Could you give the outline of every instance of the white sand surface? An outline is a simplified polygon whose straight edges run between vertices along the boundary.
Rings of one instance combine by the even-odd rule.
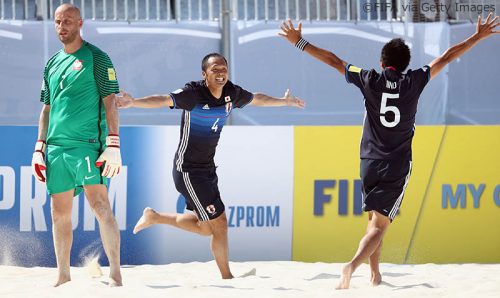
[[[0,266],[0,297],[111,297],[115,298],[134,297],[255,297],[259,298],[266,297],[396,297],[400,298],[417,297],[500,297],[500,264],[440,264],[406,265],[381,264],[383,283],[378,287],[374,288],[369,285],[369,265],[362,265],[355,273],[351,281],[351,289],[336,291],[334,287],[338,280],[342,264],[287,262],[231,262],[233,275],[240,276],[255,269],[256,273],[230,280],[221,280],[215,262],[202,263],[195,262],[181,264],[157,265],[123,266],[122,271],[124,286],[120,288],[111,288],[107,286],[106,276],[109,272],[109,268],[103,267],[104,276],[100,278],[91,278],[87,267],[71,267],[72,281],[57,288],[51,287],[56,277],[56,268]]]

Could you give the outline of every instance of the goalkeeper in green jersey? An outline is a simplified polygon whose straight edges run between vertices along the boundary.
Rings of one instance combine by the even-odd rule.
[[[115,106],[115,94],[120,92],[113,65],[107,54],[81,38],[80,33],[83,23],[79,9],[71,4],[63,4],[56,9],[54,18],[56,33],[63,46],[46,64],[43,77],[41,100],[44,104],[40,115],[38,137],[33,155],[32,166],[35,177],[41,182],[46,182],[47,191],[51,196],[51,208],[54,244],[58,270],[58,277],[55,287],[70,281],[70,251],[72,243],[72,229],[71,216],[73,197],[84,191],[98,221],[103,245],[110,264],[110,286],[122,286],[120,268],[120,236],[117,224],[111,209],[107,193],[107,179],[119,174],[121,166],[118,113]]]

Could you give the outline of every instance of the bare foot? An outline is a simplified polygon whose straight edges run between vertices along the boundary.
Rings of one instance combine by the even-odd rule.
[[[143,214],[136,224],[133,230],[133,234],[137,234],[140,231],[154,224],[153,220],[152,220],[154,215],[156,215],[156,213],[152,208],[148,207],[146,207],[143,212]]]
[[[370,280],[372,287],[375,287],[379,285],[382,281],[382,274],[381,276],[380,272],[372,272],[372,276]]]
[[[119,271],[110,272],[109,280],[109,284],[107,284],[111,287],[119,287],[123,285],[122,283],[122,279],[120,271],[118,270]]]
[[[232,279],[235,277],[230,273],[229,275],[221,277],[223,278],[221,279]]]
[[[339,283],[337,285],[335,289],[337,290],[344,289],[348,289],[350,284],[350,280],[353,272],[354,271],[353,267],[350,263],[346,265],[345,265],[342,271],[342,272]]]
[[[123,286],[121,279],[121,276],[119,279],[115,279],[110,277],[109,282],[109,287],[119,287]]]
[[[69,275],[62,275],[61,277],[60,275],[57,281],[57,282],[52,286],[57,287],[67,282],[71,281],[71,279]]]

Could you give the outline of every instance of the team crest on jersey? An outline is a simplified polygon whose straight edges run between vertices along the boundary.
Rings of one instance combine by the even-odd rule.
[[[76,70],[77,71],[81,70],[83,63],[83,61],[81,60],[75,60],[75,62],[73,64],[73,70]]]
[[[215,205],[209,205],[209,207],[208,205],[206,209],[207,211],[207,212],[213,215],[217,214],[216,213],[216,210],[214,206]]]

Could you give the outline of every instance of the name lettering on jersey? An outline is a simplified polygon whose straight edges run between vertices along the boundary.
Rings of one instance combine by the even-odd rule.
[[[394,82],[386,81],[386,88],[391,89],[396,89],[397,87],[397,82]]]
[[[80,70],[81,70],[83,64],[83,60],[75,60],[75,62],[73,64],[73,70],[79,71]]]
[[[108,68],[108,80],[111,81],[116,81],[116,74],[114,69],[112,68]]]
[[[208,104],[205,104],[202,108],[202,109],[207,110],[211,109],[210,108]]]

